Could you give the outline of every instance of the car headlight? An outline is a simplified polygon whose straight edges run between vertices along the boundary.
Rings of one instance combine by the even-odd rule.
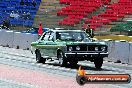
[[[104,46],[100,48],[102,49],[100,50],[105,51],[106,47],[105,48]]]
[[[80,47],[78,46],[77,45],[76,50],[80,50]]]
[[[72,51],[74,49],[71,47],[69,47],[69,51]]]
[[[95,51],[98,51],[98,47],[95,47]]]

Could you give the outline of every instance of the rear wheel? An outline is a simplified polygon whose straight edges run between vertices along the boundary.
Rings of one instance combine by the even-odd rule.
[[[101,69],[103,62],[103,58],[101,56],[100,58],[94,59],[94,63],[96,68],[99,69]]]
[[[59,65],[62,66],[66,66],[67,64],[66,58],[64,56],[62,52],[59,52],[58,55]]]
[[[45,63],[46,59],[42,57],[41,58],[41,54],[39,50],[37,50],[36,53],[36,62],[39,63]]]

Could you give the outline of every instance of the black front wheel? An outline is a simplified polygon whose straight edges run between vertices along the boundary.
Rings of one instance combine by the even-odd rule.
[[[66,66],[67,63],[65,58],[62,52],[59,52],[58,55],[59,65],[62,66]]]
[[[77,60],[74,60],[69,62],[70,64],[70,66],[75,67],[77,66],[78,61]]]
[[[101,57],[99,58],[95,58],[94,61],[95,66],[97,69],[101,69],[103,62],[103,58]]]
[[[41,54],[39,50],[37,50],[36,53],[36,62],[39,63],[45,63],[46,59],[42,57],[41,58]]]

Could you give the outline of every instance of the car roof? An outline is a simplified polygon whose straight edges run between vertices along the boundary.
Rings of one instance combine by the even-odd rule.
[[[52,30],[50,31],[57,32],[84,32],[81,30]]]

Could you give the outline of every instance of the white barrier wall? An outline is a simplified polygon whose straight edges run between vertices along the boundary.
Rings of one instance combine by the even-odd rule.
[[[21,37],[21,32],[14,32],[14,36],[13,47],[15,48],[19,47],[17,48],[23,48],[20,46],[20,42],[21,43],[23,39],[21,38],[22,36]]]
[[[8,45],[10,45],[8,46],[12,48],[13,46],[14,36],[14,32],[12,31],[6,31],[6,34],[8,35],[4,35],[6,38],[6,42],[4,42]]]
[[[38,37],[37,39],[38,35],[33,34],[29,33],[21,33],[22,39],[23,39],[21,44],[19,45],[21,45],[23,49],[30,49],[31,47],[31,43],[35,41],[36,41],[36,38],[38,41]]]
[[[0,38],[1,36],[0,41],[0,45],[5,46],[13,47],[13,43],[14,37],[13,39],[14,35],[14,32],[12,31],[1,31],[0,34]]]
[[[0,45],[4,44],[3,43],[3,32],[5,31],[0,30]]]
[[[116,62],[117,60],[117,58],[115,58],[115,41],[108,41],[108,53],[109,53],[108,57],[108,61],[112,61]]]
[[[102,40],[107,44],[108,48],[108,53],[109,53],[108,57],[110,58],[105,58],[105,60],[109,61],[113,61],[111,59],[111,55],[112,51],[111,53],[112,50],[113,42],[111,39],[104,39],[106,40]]]
[[[110,46],[111,48],[111,43],[114,42],[110,39],[106,39],[103,41],[107,44],[108,48],[108,52],[112,51],[111,50]]]
[[[129,61],[128,59],[129,63],[127,64],[132,64],[132,42],[130,42],[129,45],[129,51],[130,49],[129,56]]]
[[[111,61],[116,62],[119,60],[120,61],[122,62],[120,63],[128,63],[129,55],[129,43],[125,41],[115,41],[115,44],[113,44],[113,48],[110,54],[109,53],[109,57],[108,57]]]
[[[15,32],[14,35],[14,41],[13,45],[14,43],[14,48],[17,48],[18,47],[22,49],[30,49],[31,45],[32,42],[38,40],[38,35],[37,34],[25,33]]]
[[[5,46],[7,46],[17,48],[26,49],[30,49],[31,45],[30,47],[31,43],[31,42],[39,40],[38,39],[38,35],[36,34],[24,33],[18,32],[8,31],[0,30],[0,45]]]

